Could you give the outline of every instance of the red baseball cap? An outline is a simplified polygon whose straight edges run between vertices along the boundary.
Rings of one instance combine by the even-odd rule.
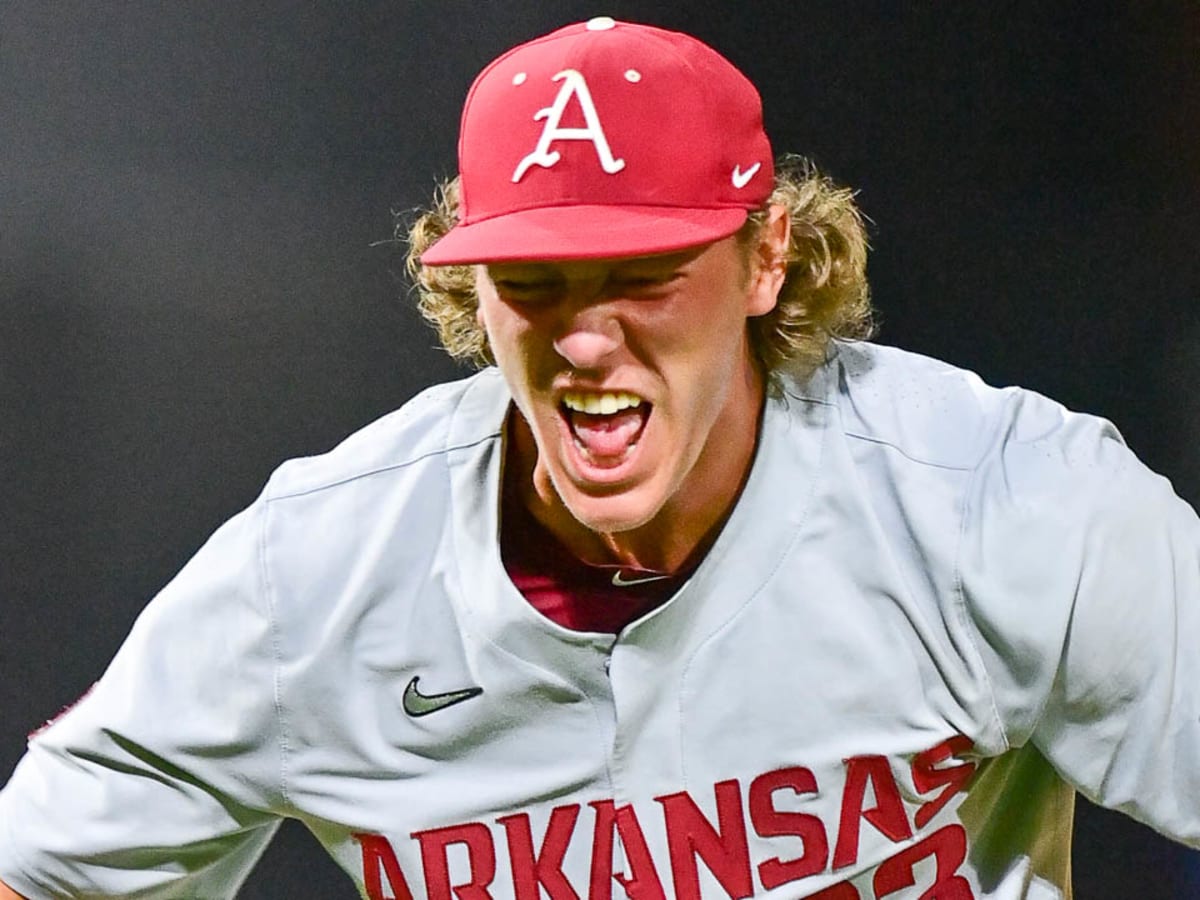
[[[741,228],[749,211],[763,206],[774,187],[773,153],[763,127],[760,95],[748,79],[712,48],[685,34],[603,17],[571,25],[514,48],[491,63],[474,81],[464,105],[458,151],[461,182],[457,224],[421,255],[424,265],[608,258],[665,253],[721,239]]]

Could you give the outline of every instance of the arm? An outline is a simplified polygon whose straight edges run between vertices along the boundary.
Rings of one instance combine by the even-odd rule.
[[[0,882],[0,900],[27,900],[23,896],[18,894],[1,881]]]
[[[1065,780],[1098,804],[1122,811],[1183,843],[1200,846],[1200,668],[1200,520],[1165,480],[1143,467],[1106,422],[1069,413],[1043,399],[1027,396],[1005,437],[979,471],[970,498],[963,557],[963,590],[1009,746],[1032,743]]]
[[[1200,681],[1200,527],[1194,512],[1175,496],[1164,479],[1146,477],[1144,470],[1114,480],[1101,508],[1107,515],[1093,523],[1084,537],[1084,559],[1066,641],[1055,681],[1032,738],[1044,755],[1092,801],[1126,813],[1172,838],[1200,847],[1200,707],[1196,687]]]
[[[29,896],[136,896],[150,898],[232,896],[278,827],[281,800],[281,743],[273,693],[275,664],[258,547],[261,507],[254,507],[223,526],[141,615],[105,674],[79,703],[31,738],[27,752],[0,795],[0,879]]]

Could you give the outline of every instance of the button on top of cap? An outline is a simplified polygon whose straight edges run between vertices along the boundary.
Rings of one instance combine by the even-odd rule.
[[[608,30],[614,28],[616,24],[615,20],[608,16],[601,16],[590,19],[586,24],[586,29],[590,31],[597,31]]]

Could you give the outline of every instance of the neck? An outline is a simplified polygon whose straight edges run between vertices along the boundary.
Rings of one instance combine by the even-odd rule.
[[[530,512],[580,560],[593,565],[613,565],[668,574],[681,570],[704,555],[716,539],[734,507],[752,467],[761,422],[765,391],[762,378],[755,370],[749,392],[754,402],[728,405],[712,429],[710,439],[685,480],[685,487],[675,492],[651,520],[634,529],[617,532],[596,532],[579,522],[560,499],[546,471],[537,465],[537,450],[533,435],[522,416],[514,410],[509,420],[508,465],[514,466],[520,497]]]

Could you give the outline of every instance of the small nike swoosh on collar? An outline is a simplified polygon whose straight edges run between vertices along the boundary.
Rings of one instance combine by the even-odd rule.
[[[656,575],[645,577],[627,579],[623,577],[622,572],[619,570],[612,575],[612,585],[619,587],[627,587],[661,580],[671,577],[667,575]]]
[[[426,695],[421,693],[417,687],[420,677],[415,675],[406,686],[402,700],[402,705],[406,714],[413,717],[424,716],[480,695],[484,690],[478,686],[444,693]]]
[[[743,173],[739,164],[734,166],[731,176],[731,182],[736,189],[742,189],[746,186],[761,167],[761,162],[757,162]]]

